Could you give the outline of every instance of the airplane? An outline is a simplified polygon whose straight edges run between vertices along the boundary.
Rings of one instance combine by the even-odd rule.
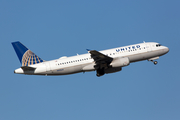
[[[145,60],[152,61],[156,66],[157,62],[155,60],[159,59],[160,56],[164,55],[169,52],[169,48],[158,43],[154,42],[145,42],[137,44],[120,47],[101,51],[91,50],[87,49],[88,52],[85,54],[68,57],[64,56],[58,59],[53,60],[49,61],[46,61],[42,59],[35,54],[20,42],[18,41],[16,42],[12,42],[12,44],[22,66],[14,71],[14,73],[20,74],[33,75],[47,75],[45,76],[54,75],[65,75],[83,72],[96,71],[96,75],[99,77],[104,75],[105,74],[113,73],[121,71],[123,67],[127,66],[131,63]]]

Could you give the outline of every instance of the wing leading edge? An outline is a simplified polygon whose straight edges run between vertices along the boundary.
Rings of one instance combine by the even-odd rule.
[[[97,72],[97,76],[105,75],[103,74],[105,73],[104,70],[108,68],[110,64],[113,60],[113,58],[103,54],[95,50],[90,50],[89,53],[91,54],[91,58],[93,58],[96,64],[94,67],[95,68]]]

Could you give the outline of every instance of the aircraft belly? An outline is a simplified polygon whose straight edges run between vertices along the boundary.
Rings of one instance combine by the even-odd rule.
[[[60,68],[52,71],[54,72],[50,75],[54,74],[52,75],[63,75],[72,74],[80,72],[82,72],[82,67],[80,64],[79,66],[75,66]]]

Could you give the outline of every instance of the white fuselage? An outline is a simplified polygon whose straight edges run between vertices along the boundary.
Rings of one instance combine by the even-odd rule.
[[[32,67],[37,68],[33,71],[25,71],[25,72],[20,68],[15,70],[15,73],[24,74],[43,75],[64,75],[76,73],[81,72],[92,71],[97,70],[94,68],[95,64],[94,59],[91,58],[91,54],[90,53],[86,53],[88,54],[84,54],[70,57],[62,57],[62,58],[49,61],[46,61],[38,64],[30,65],[30,67]],[[100,51],[99,52],[110,57],[114,59],[119,58],[128,57],[130,62],[130,63],[145,60],[149,60],[154,58],[154,59],[167,53],[169,50],[167,47],[163,46],[158,46],[158,43],[152,42],[146,42],[148,43],[143,43],[132,45],[116,48]]]

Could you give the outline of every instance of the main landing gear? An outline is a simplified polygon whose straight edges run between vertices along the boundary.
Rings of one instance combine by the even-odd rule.
[[[96,76],[97,75],[99,77],[104,75],[105,73],[104,68],[100,69],[100,68],[96,70],[97,72]]]

